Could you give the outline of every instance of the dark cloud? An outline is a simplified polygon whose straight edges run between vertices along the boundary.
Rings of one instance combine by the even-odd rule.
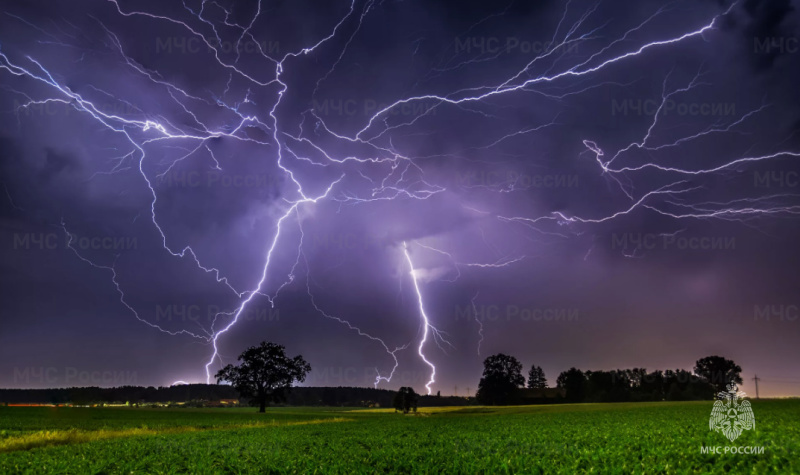
[[[69,179],[67,175],[72,172],[77,171],[80,167],[80,163],[77,158],[65,153],[59,153],[51,149],[47,148],[45,150],[44,163],[38,171],[37,176],[41,181],[41,185],[46,186],[54,179],[58,178],[63,179]]]
[[[762,71],[771,68],[778,57],[787,54],[794,44],[795,51],[798,47],[798,25],[795,18],[793,23],[791,17],[796,10],[792,0],[747,0],[741,5],[748,16],[743,32],[746,40],[752,43],[756,53],[754,57],[754,65],[758,71]]]

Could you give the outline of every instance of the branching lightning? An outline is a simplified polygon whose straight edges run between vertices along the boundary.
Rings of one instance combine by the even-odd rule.
[[[207,331],[169,330],[151,322],[130,305],[118,281],[115,265],[99,265],[69,246],[81,261],[108,273],[123,306],[145,325],[173,336],[188,336],[209,345],[211,354],[204,367],[207,383],[214,381],[213,366],[220,360],[219,340],[234,327],[255,297],[265,298],[273,305],[284,287],[294,285],[301,260],[306,271],[305,292],[317,312],[383,348],[394,365],[385,376],[376,368],[375,385],[390,382],[399,365],[397,354],[412,343],[396,346],[379,337],[364,331],[347,319],[327,313],[314,296],[310,266],[305,252],[300,211],[323,202],[356,207],[390,201],[423,201],[460,191],[427,174],[425,158],[397,149],[392,138],[429,116],[427,112],[407,121],[389,121],[392,110],[412,103],[434,102],[433,110],[447,108],[467,110],[506,95],[536,94],[560,100],[573,95],[587,94],[609,83],[600,81],[583,85],[601,72],[680,43],[702,40],[733,7],[708,20],[700,27],[649,42],[633,39],[668,9],[664,7],[584,59],[562,67],[562,62],[553,63],[544,74],[534,75],[536,68],[560,49],[600,38],[602,27],[586,30],[584,25],[598,7],[587,10],[567,29],[569,1],[553,34],[553,47],[493,84],[480,83],[442,94],[430,93],[398,98],[372,115],[354,133],[338,132],[313,110],[303,111],[298,130],[290,128],[280,108],[293,83],[283,74],[304,57],[318,58],[314,55],[335,39],[343,45],[329,70],[315,81],[314,95],[333,73],[371,15],[381,4],[352,0],[345,15],[313,44],[274,58],[259,48],[260,68],[247,68],[242,65],[238,45],[256,41],[256,24],[263,11],[261,3],[247,25],[232,22],[231,13],[215,2],[203,1],[197,11],[185,6],[193,21],[128,8],[123,1],[107,0],[121,19],[134,18],[181,28],[213,52],[214,65],[229,77],[223,94],[192,91],[144,67],[127,54],[123,42],[113,29],[96,20],[108,38],[107,46],[131,74],[168,94],[183,116],[169,118],[166,111],[149,111],[132,98],[116,97],[90,84],[80,95],[43,61],[30,54],[15,56],[0,49],[0,72],[45,88],[52,96],[36,98],[35,92],[4,88],[25,100],[17,110],[55,103],[74,109],[120,138],[120,153],[111,169],[93,174],[92,179],[136,169],[150,196],[149,214],[152,226],[158,231],[163,249],[173,257],[190,259],[200,271],[211,275],[237,298],[237,307],[217,314]],[[245,290],[235,288],[220,268],[207,266],[191,246],[173,247],[156,212],[159,195],[153,182],[183,163],[207,153],[217,171],[223,168],[209,143],[221,137],[265,149],[293,187],[293,195],[274,224],[274,233],[259,257],[261,276]],[[661,103],[640,140],[614,151],[603,150],[602,139],[587,137],[582,142],[599,166],[598,173],[614,182],[630,203],[605,215],[585,216],[558,211],[537,215],[510,215],[476,209],[465,203],[464,207],[512,227],[520,225],[551,236],[568,237],[573,231],[554,232],[547,225],[574,227],[604,223],[635,212],[651,212],[677,220],[695,219],[746,220],[754,217],[800,216],[798,195],[788,194],[703,202],[691,201],[691,192],[700,189],[690,178],[718,174],[773,160],[800,158],[799,151],[785,150],[719,159],[715,166],[688,168],[650,161],[616,166],[627,158],[656,155],[713,135],[735,134],[770,106],[766,103],[725,124],[716,124],[661,143],[655,142],[665,106],[671,99],[703,86],[700,71],[690,83],[670,88],[670,76],[664,77]],[[415,292],[422,332],[416,352],[431,372],[425,387],[429,395],[436,380],[436,367],[425,353],[429,334],[442,351],[451,346],[444,332],[433,326],[427,313],[418,271],[425,265],[411,261],[410,245],[448,257],[456,274],[444,279],[455,283],[464,268],[476,271],[514,266],[530,256],[512,253],[493,262],[454,258],[462,254],[423,243],[422,239],[399,240]],[[505,141],[558,126],[558,114],[548,122],[488,137],[478,149],[490,150]],[[147,173],[148,147],[173,142],[181,151],[156,173]],[[271,265],[278,248],[285,246],[298,256],[288,276],[273,276]],[[227,61],[219,48],[221,27],[238,30],[236,59]],[[252,90],[272,91],[273,99],[265,115],[241,112],[253,99]],[[323,192],[315,195],[313,181],[302,174],[309,167],[337,171]],[[645,191],[629,186],[644,172],[662,173],[670,182]],[[109,97],[128,105],[140,114],[106,113],[94,97]],[[478,62],[490,64],[496,55],[463,61],[454,59],[429,74],[440,75]],[[231,119],[226,126],[208,127],[199,106],[215,108]],[[23,18],[7,14],[46,37],[49,43],[71,47],[69,38],[62,38]],[[527,189],[512,180],[477,188],[506,195]],[[478,356],[484,341],[483,325],[478,317],[477,292],[471,301],[478,329]],[[294,221],[300,229],[300,240],[291,243],[283,229]],[[250,127],[270,137],[257,139],[247,133]],[[546,85],[562,86],[564,93],[539,88]],[[203,33],[211,28],[217,43]],[[358,145],[360,153],[341,152]],[[73,242],[65,222],[60,227]],[[216,329],[218,316],[226,321]],[[238,93],[240,100],[231,100],[229,96]],[[328,144],[342,144],[341,150]]]

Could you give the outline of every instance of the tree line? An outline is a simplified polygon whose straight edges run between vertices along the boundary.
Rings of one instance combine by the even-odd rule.
[[[238,358],[239,365],[229,364],[216,373],[217,385],[187,385],[164,388],[123,387],[119,388],[79,388],[36,390],[0,390],[0,403],[66,403],[79,404],[123,401],[136,403],[233,399],[247,399],[263,413],[269,404],[287,402],[291,405],[311,405],[392,406],[405,413],[416,410],[419,403],[426,405],[460,405],[470,403],[467,398],[419,396],[411,387],[402,387],[398,392],[367,388],[293,388],[295,383],[303,382],[311,368],[301,355],[289,358],[283,346],[268,342],[246,349]],[[499,353],[486,358],[476,397],[479,403],[487,405],[502,405],[538,402],[613,402],[712,399],[717,392],[723,391],[728,383],[742,384],[741,368],[732,361],[720,356],[710,356],[697,360],[692,372],[682,369],[648,372],[645,368],[622,369],[607,371],[583,371],[573,367],[558,374],[555,388],[549,388],[545,374],[540,366],[533,365],[528,372],[527,386],[522,373],[522,364],[515,357]]]
[[[233,386],[213,384],[188,384],[168,387],[123,386],[110,388],[90,387],[57,388],[45,389],[0,389],[0,407],[4,404],[103,405],[116,404],[126,404],[143,406],[156,405],[174,405],[184,407],[218,406],[220,400],[239,400],[241,406],[252,405],[259,408],[259,403],[243,396]],[[276,404],[291,406],[379,407],[392,408],[398,391],[368,387],[295,387],[285,393],[285,399]],[[475,399],[454,396],[418,395],[418,405],[423,406],[467,406]]]
[[[610,402],[712,399],[716,393],[723,391],[729,382],[741,384],[741,367],[731,360],[718,356],[709,356],[697,360],[692,372],[683,369],[648,371],[644,368],[589,371],[583,371],[573,367],[560,373],[556,380],[557,395],[552,402]],[[533,365],[528,373],[527,387],[522,372],[523,365],[514,357],[500,353],[486,358],[476,397],[479,403],[487,405],[505,405],[519,403],[525,386],[529,389],[547,390],[547,380],[541,367]]]
[[[0,389],[0,403],[15,404],[63,404],[84,405],[122,403],[139,404],[148,404],[176,402],[203,401],[218,401],[224,399],[239,399],[239,393],[232,387],[224,385],[188,384],[168,387],[156,387],[124,386],[111,388],[89,387],[56,388],[48,389]]]

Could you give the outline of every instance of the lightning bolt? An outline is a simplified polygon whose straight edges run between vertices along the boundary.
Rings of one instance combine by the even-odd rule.
[[[403,252],[409,267],[409,271],[417,298],[419,314],[422,319],[422,336],[418,348],[418,353],[420,357],[431,369],[431,373],[429,381],[425,384],[428,394],[431,394],[431,385],[435,382],[436,368],[434,364],[429,361],[423,352],[424,346],[427,340],[429,329],[435,337],[442,333],[431,325],[430,321],[426,313],[423,299],[418,280],[408,248],[407,244],[404,240],[403,245]]]
[[[121,140],[108,169],[93,173],[91,180],[128,171],[137,172],[149,195],[150,222],[159,235],[165,255],[188,260],[235,296],[238,304],[231,310],[217,313],[209,328],[200,333],[164,328],[151,322],[131,305],[119,283],[115,265],[96,264],[72,246],[72,236],[63,221],[59,224],[68,237],[68,248],[83,262],[109,275],[122,305],[146,326],[173,336],[187,336],[209,344],[211,354],[205,365],[206,382],[213,381],[212,368],[220,360],[219,342],[239,321],[242,314],[257,297],[264,297],[273,307],[282,289],[295,283],[298,268],[306,269],[305,291],[313,307],[324,318],[335,321],[384,350],[394,366],[385,374],[376,369],[375,384],[390,382],[399,365],[397,354],[411,344],[395,347],[344,318],[325,311],[313,292],[309,263],[304,252],[301,210],[325,202],[344,207],[364,207],[387,201],[432,201],[467,189],[510,197],[529,188],[512,178],[498,183],[456,187],[440,182],[429,173],[425,163],[446,157],[473,163],[496,164],[470,155],[494,151],[501,144],[560,126],[557,113],[541,123],[486,135],[479,145],[439,155],[417,156],[398,143],[408,129],[430,118],[437,110],[458,111],[489,118],[494,116],[485,110],[498,98],[532,93],[557,102],[620,82],[594,81],[601,72],[678,44],[702,40],[738,3],[693,29],[686,29],[650,43],[636,38],[670,8],[664,6],[587,56],[569,63],[557,53],[578,44],[591,45],[600,37],[603,26],[587,29],[588,20],[597,12],[598,4],[581,13],[570,25],[571,2],[567,2],[552,37],[552,48],[491,83],[475,83],[456,90],[426,93],[393,99],[349,133],[337,130],[311,109],[301,112],[298,124],[292,129],[281,108],[292,84],[284,75],[299,59],[314,56],[335,38],[344,39],[327,71],[317,79],[310,98],[315,98],[325,81],[333,75],[372,12],[380,8],[381,2],[352,0],[338,22],[315,42],[275,57],[264,51],[254,35],[257,21],[265,12],[260,1],[248,22],[234,22],[232,12],[216,2],[203,0],[196,10],[184,4],[185,13],[177,17],[124,8],[118,0],[106,0],[117,16],[180,28],[207,48],[213,57],[212,65],[227,76],[224,90],[196,92],[183,87],[146,68],[129,55],[118,35],[99,19],[93,19],[106,35],[107,53],[115,55],[128,73],[165,93],[172,113],[158,113],[90,84],[78,90],[31,53],[11,58],[0,48],[0,72],[26,81],[32,91],[20,91],[5,85],[3,89],[24,99],[15,112],[55,104],[78,111]],[[706,86],[701,70],[687,84],[671,85],[672,75],[664,77],[659,106],[640,138],[614,151],[596,137],[581,138],[586,151],[598,165],[597,172],[625,195],[628,204],[594,216],[558,211],[507,216],[463,200],[462,207],[485,219],[548,238],[564,239],[580,234],[584,228],[615,220],[635,212],[651,212],[677,220],[712,219],[741,222],[762,217],[792,217],[800,214],[798,196],[790,193],[698,202],[691,194],[703,188],[690,179],[727,173],[765,162],[799,158],[800,151],[772,149],[767,152],[717,158],[712,166],[685,167],[665,164],[665,159],[623,164],[642,156],[662,157],[689,144],[712,137],[742,133],[747,124],[771,106],[765,103],[726,123],[716,123],[669,140],[658,141],[668,104],[682,95]],[[186,162],[204,157],[214,170],[224,170],[212,143],[221,138],[272,151],[272,159],[293,188],[259,257],[261,276],[244,290],[236,288],[219,268],[206,265],[193,247],[172,245],[156,211],[159,197],[155,183]],[[436,367],[425,353],[428,335],[441,350],[452,347],[444,332],[433,326],[426,311],[420,284],[421,262],[414,266],[407,241],[401,240],[403,253],[417,298],[421,335],[416,353],[432,372],[425,387],[429,395],[436,380]],[[465,268],[476,272],[507,268],[532,257],[528,254],[495,252],[496,261],[463,258],[461,252],[449,250],[445,239],[432,245],[417,237],[410,244],[448,258],[455,272],[442,280],[456,282]],[[45,37],[41,42],[65,48],[80,47],[76,37],[59,28],[59,36],[17,15],[5,14]],[[492,64],[498,53],[472,58],[450,57],[423,78],[427,80],[480,63]],[[274,275],[272,263],[278,248],[286,245],[297,258],[287,277]],[[149,149],[167,144],[181,152],[159,163],[158,173],[145,171],[152,158]],[[303,174],[301,166],[332,172],[322,193]],[[258,47],[259,68],[241,64],[240,46],[245,42]],[[417,103],[433,105],[412,119],[393,117],[392,110]],[[232,59],[223,53],[221,30],[236,31],[236,55]],[[110,113],[98,105],[98,96],[128,105],[128,113]],[[660,186],[642,188],[633,186],[645,172],[666,177]],[[484,341],[483,325],[478,317],[477,292],[471,300],[479,335],[478,354]],[[224,116],[223,125],[212,125],[201,111],[207,107]],[[284,230],[295,222],[300,230],[300,240],[289,243]],[[261,96],[252,91],[268,91],[273,100],[254,109]],[[505,11],[486,17],[470,27],[504,15]],[[481,237],[488,248],[496,251],[480,228]],[[255,139],[249,128],[264,133]]]
[[[260,293],[261,289],[265,282],[274,251],[280,237],[282,223],[292,214],[296,214],[298,208],[301,204],[310,203],[316,203],[327,196],[333,188],[342,178],[342,177],[331,183],[323,194],[315,198],[310,198],[306,197],[301,200],[296,201],[277,222],[275,235],[267,251],[265,262],[260,279],[256,287],[242,303],[238,308],[234,315],[232,320],[223,328],[214,334],[211,340],[213,348],[213,354],[205,366],[207,383],[210,383],[212,379],[210,368],[218,356],[219,352],[217,344],[219,338],[233,327],[246,307],[256,295]],[[270,298],[270,302],[274,305],[274,301]]]

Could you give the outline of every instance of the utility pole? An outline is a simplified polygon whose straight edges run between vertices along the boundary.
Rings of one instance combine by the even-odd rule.
[[[458,394],[458,387],[456,384],[454,387],[454,395],[457,396]]]
[[[467,398],[471,397],[470,396],[470,389],[471,388],[467,387]]]
[[[759,397],[758,382],[760,378],[759,378],[756,374],[754,378],[751,378],[755,381],[756,393],[756,399],[759,399]]]

